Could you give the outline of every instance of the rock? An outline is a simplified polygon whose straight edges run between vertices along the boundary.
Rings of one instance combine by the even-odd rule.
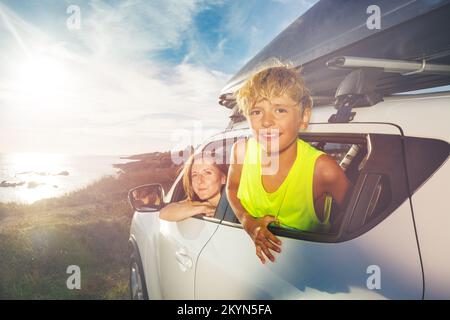
[[[39,185],[43,185],[45,183],[34,182],[36,181],[29,181],[27,187],[30,188],[35,188],[39,186]]]
[[[5,180],[0,183],[0,187],[14,187],[21,186],[25,184],[25,181],[17,182],[8,182]]]
[[[15,173],[18,175],[27,174],[31,174],[34,172],[30,171],[25,171],[27,172],[23,172]]]

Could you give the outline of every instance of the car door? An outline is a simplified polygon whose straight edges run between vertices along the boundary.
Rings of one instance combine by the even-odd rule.
[[[347,208],[338,213],[332,213],[335,217],[330,232],[318,233],[270,228],[282,240],[282,252],[276,255],[276,263],[261,264],[255,253],[254,244],[236,219],[229,205],[226,209],[225,217],[217,231],[201,252],[197,266],[195,282],[195,298],[201,299],[420,299],[423,295],[423,283],[422,268],[409,197],[401,133],[397,126],[386,124],[323,124],[310,125],[310,134],[304,134],[301,138],[331,154],[346,168],[346,173],[354,186]]]
[[[223,205],[226,205],[226,199],[222,199],[219,203],[215,217],[208,217],[198,216],[175,222],[159,219],[158,253],[159,269],[159,279],[161,290],[161,295],[163,299],[194,299],[194,278],[197,259],[201,250],[212,236],[217,229],[223,217],[224,212]],[[174,190],[171,202],[176,202],[185,199],[185,193],[183,187],[182,178],[183,172],[181,172]],[[218,143],[212,142],[206,145],[203,151],[207,150],[219,154],[223,154],[223,148],[222,139]]]

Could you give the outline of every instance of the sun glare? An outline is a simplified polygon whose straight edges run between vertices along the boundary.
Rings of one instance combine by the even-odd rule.
[[[9,155],[10,162],[14,164],[14,168],[16,172],[28,171],[43,172],[43,171],[52,172],[57,171],[63,169],[62,162],[64,159],[65,155],[61,154],[32,153],[16,153]]]
[[[32,56],[23,61],[16,70],[13,85],[15,90],[27,94],[29,98],[44,98],[48,99],[56,96],[67,86],[68,78],[68,73],[63,63],[54,57],[41,55]]]

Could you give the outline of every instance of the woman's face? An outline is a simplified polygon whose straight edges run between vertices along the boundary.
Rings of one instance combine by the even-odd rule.
[[[222,185],[226,183],[226,177],[214,164],[212,160],[206,159],[200,159],[196,160],[192,166],[191,173],[191,177],[193,189],[196,195],[203,201],[208,200],[220,193]]]

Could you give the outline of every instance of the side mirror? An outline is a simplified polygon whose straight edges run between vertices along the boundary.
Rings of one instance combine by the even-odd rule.
[[[164,197],[164,192],[163,188],[161,184],[149,184],[136,187],[132,189],[128,192],[128,199],[130,204],[135,211],[144,212],[155,212],[160,210],[164,205],[163,201]]]

